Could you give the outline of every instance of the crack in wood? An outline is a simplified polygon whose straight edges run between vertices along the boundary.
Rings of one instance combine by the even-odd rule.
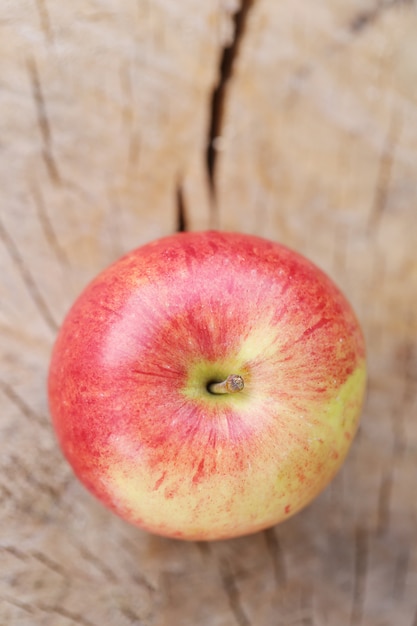
[[[32,615],[35,614],[37,607],[35,607],[30,604],[9,596],[7,595],[2,595],[0,598],[1,599],[5,602],[23,611]]]
[[[412,6],[415,0],[382,0],[373,7],[369,9],[360,12],[350,21],[350,31],[355,34],[360,34],[373,25],[376,21],[380,19],[384,13],[398,6]]]
[[[135,573],[131,573],[131,578],[134,583],[142,587],[148,591],[149,593],[153,595],[157,591],[156,587],[147,580],[143,575],[138,572],[133,572]]]
[[[246,28],[248,16],[254,0],[242,0],[240,7],[234,15],[234,36],[232,42],[224,48],[220,59],[219,78],[218,82],[213,90],[211,100],[211,108],[207,149],[206,157],[209,186],[213,200],[215,200],[216,192],[216,183],[215,179],[217,156],[217,143],[223,129],[225,103],[236,60],[239,54]]]
[[[314,626],[315,621],[314,617],[313,604],[314,594],[312,588],[302,587],[300,590],[300,596],[298,619],[296,623],[302,626]]]
[[[392,469],[389,473],[383,476],[380,485],[378,499],[378,511],[377,528],[379,535],[388,531],[390,519],[390,506],[393,484]]]
[[[141,618],[129,607],[121,606],[119,606],[119,610],[121,614],[129,620],[132,625],[133,626],[142,626],[143,622]]]
[[[299,619],[302,620],[299,622],[300,626],[314,626],[314,618],[309,614],[303,616]]]
[[[187,215],[184,198],[183,188],[181,183],[177,184],[176,194],[177,216],[177,223],[176,232],[187,232]]]
[[[368,223],[368,231],[371,232],[379,226],[382,217],[386,209],[391,181],[392,170],[395,158],[395,149],[398,143],[401,130],[401,120],[393,114],[391,117],[386,135],[385,142],[380,156],[372,208]]]
[[[37,213],[38,219],[47,242],[58,261],[61,265],[65,266],[69,264],[68,258],[64,250],[61,245],[46,211],[41,192],[36,183],[32,180],[31,189],[31,193]]]
[[[401,368],[403,373],[404,386],[401,401],[402,407],[408,407],[413,401],[416,393],[417,381],[417,342],[413,340],[414,336],[414,328],[417,321],[415,318],[414,297],[412,297],[412,301],[408,307],[405,321],[406,329],[406,336],[401,344],[400,351]]]
[[[69,579],[69,576],[65,569],[60,566],[57,562],[53,560],[49,557],[41,552],[37,551],[33,551],[29,554],[35,559],[47,568],[53,572],[67,580]]]
[[[393,438],[393,457],[395,460],[395,464],[399,463],[401,458],[405,455],[408,445],[408,444],[405,426],[405,422],[409,409],[406,403],[402,402],[399,407],[399,409],[394,409],[391,413],[392,434]],[[400,399],[404,401],[404,397]]]
[[[7,553],[11,555],[17,559],[23,562],[27,562],[28,555],[20,550],[14,546],[8,546],[0,545],[0,550]]]
[[[83,626],[98,626],[81,615],[77,613],[58,606],[52,606],[41,603],[36,604],[22,601],[4,594],[0,599],[32,615],[36,615],[37,612],[42,612],[51,615],[57,615],[65,618],[71,621],[74,625]]]
[[[136,565],[138,561],[137,553],[138,551],[138,547],[135,542],[131,540],[128,536],[122,534],[121,539],[121,544],[126,554]],[[144,587],[149,593],[154,594],[157,590],[154,584],[151,583],[145,576],[143,572],[136,571],[131,574],[132,580],[137,584]]]
[[[49,420],[46,418],[44,418],[33,410],[14,389],[13,387],[1,379],[0,380],[0,389],[12,404],[14,404],[25,417],[29,419],[30,422],[36,422],[39,426],[48,427],[49,429]]]
[[[211,554],[211,547],[209,543],[205,541],[195,541],[195,545],[198,550],[203,557],[204,558],[208,558]]]
[[[3,243],[27,290],[38,311],[51,331],[55,334],[58,330],[58,326],[50,310],[37,285],[26,265],[21,255],[17,246],[7,231],[3,223],[0,220],[0,239]]]
[[[92,552],[84,545],[80,543],[73,542],[74,547],[76,547],[80,553],[81,556],[88,562],[94,566],[96,570],[102,574],[109,582],[114,584],[118,583],[118,579],[116,575],[113,570],[108,567],[106,563],[105,563]]]
[[[72,611],[68,610],[63,607],[46,605],[47,604],[35,604],[34,608],[46,613],[58,615],[67,619],[72,620],[73,623],[80,626],[98,626],[81,615]]]
[[[369,540],[368,536],[368,532],[365,528],[358,527],[355,532],[354,545],[354,579],[351,616],[350,622],[351,626],[359,626],[362,622],[364,602],[365,598],[366,582],[368,567],[368,554],[369,550],[368,545]]]
[[[62,179],[53,153],[51,128],[38,70],[36,62],[34,58],[27,59],[27,67],[32,90],[32,94],[36,110],[38,123],[43,143],[42,155],[50,178],[54,185],[62,185]]]
[[[230,564],[225,560],[220,561],[220,572],[222,583],[222,585],[228,599],[230,608],[234,616],[236,623],[240,626],[251,626],[251,623],[242,606],[240,595]]]
[[[0,483],[0,489],[3,495],[7,498],[11,500],[13,499],[14,493],[7,487],[2,483]]]
[[[54,44],[54,38],[51,26],[48,9],[46,4],[46,0],[36,0],[36,4],[39,15],[41,29],[44,35],[45,39],[48,44]]]
[[[408,572],[410,560],[410,554],[407,549],[403,548],[399,553],[396,559],[395,566],[394,574],[393,591],[393,597],[398,601],[402,599],[406,586]]]
[[[275,528],[270,528],[263,531],[268,554],[271,559],[275,579],[278,586],[285,586],[287,579],[287,577],[283,552],[280,541]]]
[[[62,495],[62,485],[55,484],[51,485],[42,481],[37,478],[31,468],[26,467],[24,464],[24,459],[13,454],[9,456],[10,464],[3,468],[4,475],[14,480],[19,476],[22,480],[23,484],[29,489],[36,490],[46,494],[52,502],[57,503]],[[49,471],[48,478],[53,478]],[[15,495],[18,493],[15,489]]]

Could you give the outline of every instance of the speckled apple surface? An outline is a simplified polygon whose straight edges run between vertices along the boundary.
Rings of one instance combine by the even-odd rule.
[[[62,450],[81,482],[106,505],[127,520],[155,533],[186,539],[219,539],[254,532],[288,518],[312,500],[329,482],[343,462],[355,433],[363,399],[366,375],[364,338],[352,308],[332,281],[308,260],[283,246],[257,237],[230,233],[182,233],[153,242],[126,255],[97,277],[78,298],[64,321],[53,351],[49,375],[49,400],[54,425]],[[232,373],[244,377],[245,389],[235,394],[215,395],[206,390],[209,382],[222,380]]]

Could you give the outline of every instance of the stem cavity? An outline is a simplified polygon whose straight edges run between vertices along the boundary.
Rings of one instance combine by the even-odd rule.
[[[220,382],[213,382],[209,384],[207,388],[210,393],[215,394],[222,394],[235,393],[243,390],[244,386],[244,380],[242,376],[234,374],[227,377],[224,381]]]

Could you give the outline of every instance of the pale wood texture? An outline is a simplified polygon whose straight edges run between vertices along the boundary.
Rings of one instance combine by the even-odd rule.
[[[392,626],[417,626],[417,9],[412,1],[353,0],[225,2],[117,0],[25,0],[0,4],[0,296],[1,401],[0,624],[16,626]],[[251,537],[210,544],[181,543],[151,536],[122,522],[95,502],[77,482],[58,450],[49,421],[45,385],[50,350],[58,325],[77,294],[90,278],[126,250],[174,230],[181,220],[189,230],[216,227],[255,233],[279,240],[306,254],[334,278],[352,301],[364,326],[369,350],[370,381],[361,429],[348,460],[331,486],[305,511],[276,528]],[[209,128],[216,137],[207,168]],[[220,88],[212,95],[221,74]]]

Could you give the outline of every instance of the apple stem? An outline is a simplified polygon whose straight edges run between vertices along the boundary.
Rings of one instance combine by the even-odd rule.
[[[216,394],[220,394],[235,393],[243,390],[244,386],[244,380],[241,375],[232,374],[227,377],[224,381],[220,382],[214,382],[208,385],[208,389],[210,393]]]

